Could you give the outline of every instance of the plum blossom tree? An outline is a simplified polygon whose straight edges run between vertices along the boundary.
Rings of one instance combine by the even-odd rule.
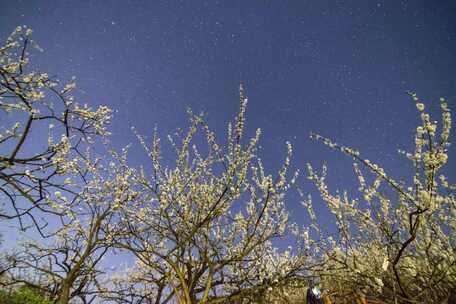
[[[61,86],[57,80],[50,77],[47,73],[36,71],[29,71],[29,48],[39,48],[32,38],[32,29],[19,25],[0,48],[0,194],[2,205],[0,211],[0,220],[17,220],[22,231],[33,226],[42,236],[46,235],[47,220],[42,221],[43,213],[58,216],[63,215],[54,209],[50,202],[55,192],[67,195],[77,195],[71,188],[72,183],[85,171],[78,166],[83,159],[82,150],[96,140],[109,134],[106,128],[111,116],[111,110],[104,105],[93,110],[86,104],[82,105],[74,100],[72,93],[75,87],[74,81]]]
[[[202,117],[189,111],[190,123],[189,130],[177,139],[168,137],[176,153],[175,164],[169,164],[161,158],[160,138],[154,134],[151,146],[147,146],[143,137],[138,136],[151,159],[152,174],[147,174],[144,169],[132,178],[139,187],[137,199],[121,207],[122,215],[120,224],[128,233],[118,246],[133,253],[137,264],[117,278],[114,283],[118,292],[106,296],[120,303],[168,303],[172,301],[180,303],[227,303],[244,299],[258,299],[274,288],[299,277],[307,259],[305,254],[297,255],[291,248],[281,251],[273,246],[273,241],[286,235],[289,225],[288,214],[284,207],[285,193],[294,184],[297,173],[290,175],[289,170],[292,147],[287,143],[288,152],[283,165],[275,177],[266,172],[257,154],[257,149],[261,131],[257,130],[256,135],[244,145],[243,140],[247,99],[241,84],[240,91],[240,111],[233,125],[229,123],[228,130],[227,148],[223,148]],[[197,134],[201,131],[206,143],[203,148],[197,146]]]
[[[437,122],[431,120],[430,116],[425,110],[425,106],[415,93],[410,93],[420,114],[421,124],[417,127],[415,137],[415,150],[410,153],[399,151],[411,162],[413,169],[410,180],[398,181],[389,176],[382,167],[362,157],[358,151],[338,144],[327,138],[313,134],[312,137],[323,142],[327,146],[346,154],[355,160],[354,169],[359,182],[360,198],[350,198],[347,191],[331,193],[325,180],[327,173],[326,165],[319,174],[309,164],[308,169],[308,177],[318,188],[322,198],[333,216],[338,228],[336,237],[329,236],[325,246],[325,264],[318,271],[325,286],[338,295],[360,293],[379,299],[385,303],[441,303],[456,286],[456,200],[454,195],[455,185],[450,185],[443,172],[448,160],[447,151],[449,144],[451,124],[451,113],[445,99],[441,98],[440,103],[442,113],[441,134],[437,134]],[[365,176],[366,171],[372,175],[372,179]]]
[[[106,166],[106,157],[90,161],[87,156],[85,166],[90,173],[85,176],[86,184],[83,185],[72,203],[72,208],[67,211],[68,216],[61,219],[60,224],[54,224],[54,230],[51,237],[45,240],[25,240],[8,259],[15,265],[7,272],[8,280],[3,285],[25,285],[34,288],[60,304],[67,304],[71,300],[89,303],[93,301],[101,291],[100,279],[106,272],[102,260],[114,246],[116,238],[123,236],[123,232],[115,225],[118,215],[117,211],[121,205],[134,198],[137,194],[130,185],[133,170],[126,165],[126,151],[120,155],[116,155]],[[59,196],[54,205],[65,205],[66,197]]]
[[[1,113],[0,140],[0,196],[2,202],[0,220],[17,220],[20,230],[25,232],[32,228],[25,241],[15,249],[13,254],[2,253],[1,285],[5,288],[13,288],[25,285],[39,291],[59,303],[66,303],[77,298],[85,303],[97,290],[97,278],[102,273],[101,260],[111,247],[119,230],[112,224],[120,204],[135,194],[130,191],[129,180],[132,169],[126,166],[126,154],[96,157],[91,154],[93,144],[108,137],[107,127],[112,111],[104,105],[94,110],[75,101],[72,95],[75,85],[74,80],[60,88],[58,81],[41,72],[27,72],[30,47],[38,47],[31,37],[32,30],[24,26],[18,26],[0,49],[0,109]]]

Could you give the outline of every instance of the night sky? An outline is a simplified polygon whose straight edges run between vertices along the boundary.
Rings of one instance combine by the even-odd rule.
[[[135,127],[141,134],[150,135],[155,125],[165,135],[187,125],[185,108],[190,107],[196,112],[205,111],[210,124],[223,139],[227,123],[237,112],[239,81],[244,82],[249,100],[246,124],[251,134],[257,126],[263,129],[261,156],[268,168],[277,168],[285,155],[285,140],[292,141],[295,153],[293,165],[304,170],[307,161],[319,167],[324,160],[328,161],[330,177],[328,181],[333,188],[356,187],[350,159],[309,139],[309,132],[314,131],[361,150],[365,157],[382,164],[392,177],[399,179],[412,176],[405,161],[396,151],[413,147],[414,127],[419,123],[417,110],[406,91],[415,91],[433,109],[434,119],[438,119],[438,97],[445,96],[451,109],[456,110],[456,1],[372,1],[368,0],[346,1],[283,1],[42,1],[0,1],[0,36],[3,41],[17,25],[28,25],[34,29],[34,38],[46,52],[35,52],[32,61],[43,70],[65,81],[76,75],[79,100],[93,104],[106,104],[117,110],[112,125],[112,144],[116,149],[136,140],[130,128]],[[131,148],[132,165],[147,165],[147,158],[140,148]],[[287,204],[298,222],[303,212],[293,194]],[[455,181],[455,146],[450,149],[450,162],[447,170]],[[316,193],[302,176],[299,182],[306,193]]]

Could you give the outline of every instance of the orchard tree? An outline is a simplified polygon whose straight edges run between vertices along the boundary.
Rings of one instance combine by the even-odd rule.
[[[0,196],[2,204],[0,208],[0,220],[17,220],[22,231],[33,226],[42,236],[46,236],[47,218],[44,214],[59,216],[64,215],[49,204],[55,192],[63,193],[68,196],[78,195],[72,189],[71,184],[84,173],[84,168],[79,168],[79,163],[84,158],[81,152],[98,138],[103,138],[109,134],[106,127],[111,115],[111,110],[103,105],[94,110],[87,105],[76,102],[71,94],[75,87],[74,81],[61,86],[59,81],[40,71],[29,71],[29,49],[39,47],[32,39],[32,29],[19,25],[0,48]]]
[[[240,111],[234,123],[229,125],[226,149],[222,146],[201,116],[189,112],[190,124],[188,131],[178,138],[168,137],[176,154],[174,164],[161,158],[160,140],[155,132],[150,147],[139,137],[151,160],[151,175],[143,170],[133,177],[139,188],[137,197],[133,202],[123,205],[120,225],[128,233],[118,246],[133,253],[137,260],[135,266],[115,280],[117,292],[106,296],[121,303],[168,303],[172,301],[180,303],[224,303],[244,299],[260,299],[271,290],[299,277],[306,260],[306,254],[298,255],[290,248],[282,251],[274,247],[274,241],[285,236],[291,226],[288,221],[288,214],[284,206],[286,192],[294,184],[297,173],[289,175],[292,146],[287,142],[288,153],[281,168],[275,176],[267,173],[257,153],[261,129],[256,130],[256,135],[244,144],[245,115],[247,100],[241,84],[240,91]],[[206,143],[203,148],[197,146],[197,134],[202,134]]]
[[[124,234],[115,223],[119,220],[117,210],[138,194],[131,187],[131,177],[134,171],[126,165],[126,151],[121,155],[113,155],[113,160],[107,162],[105,157],[91,161],[87,156],[85,167],[89,173],[85,176],[86,184],[83,185],[71,204],[72,208],[67,211],[68,216],[61,219],[61,223],[54,223],[54,232],[51,237],[45,240],[25,240],[8,259],[15,265],[7,272],[8,280],[3,285],[15,286],[26,285],[40,291],[60,304],[67,304],[73,299],[78,299],[84,303],[90,303],[100,292],[100,280],[105,273],[106,265],[101,261],[113,247],[117,238]],[[54,204],[55,208],[63,208],[67,205],[67,198],[62,195],[57,195]]]
[[[126,152],[121,155],[105,153],[101,158],[93,156],[93,144],[97,142],[105,143],[108,135],[107,126],[110,120],[111,110],[107,107],[101,106],[94,110],[75,101],[72,92],[75,88],[75,83],[71,82],[61,87],[58,81],[39,71],[26,71],[29,64],[29,49],[37,46],[31,38],[32,30],[19,25],[0,49],[0,109],[1,113],[0,140],[0,195],[2,203],[0,215],[0,221],[16,220],[23,233],[31,227],[36,228],[24,237],[24,241],[13,250],[13,254],[3,252],[1,257],[0,282],[3,288],[16,289],[26,286],[38,290],[49,298],[62,304],[76,298],[84,302],[91,301],[98,290],[98,277],[104,272],[100,261],[109,252],[119,231],[114,224],[119,207],[134,196],[129,181],[132,170],[126,164]]]
[[[412,152],[399,151],[412,163],[413,170],[409,180],[396,181],[381,167],[373,162],[362,157],[358,151],[335,143],[329,139],[318,135],[311,136],[334,149],[346,154],[355,160],[354,169],[359,182],[360,197],[351,199],[347,191],[331,193],[326,182],[327,169],[325,165],[319,174],[309,165],[309,179],[318,187],[322,198],[331,212],[339,232],[335,237],[327,237],[325,263],[319,272],[324,286],[340,296],[350,293],[356,293],[379,299],[385,303],[442,303],[449,293],[456,288],[456,201],[454,193],[456,187],[451,185],[443,173],[448,161],[447,149],[449,145],[451,122],[451,113],[444,98],[440,100],[442,114],[440,135],[437,131],[437,124],[425,110],[425,105],[414,93],[410,93],[420,115],[421,123],[417,128],[414,140],[415,148]]]

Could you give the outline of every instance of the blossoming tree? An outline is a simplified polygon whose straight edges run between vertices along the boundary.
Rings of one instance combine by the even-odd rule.
[[[360,198],[350,198],[348,191],[331,193],[325,180],[327,172],[326,165],[319,174],[309,165],[309,178],[318,188],[338,227],[338,234],[334,238],[330,236],[326,244],[325,266],[321,268],[319,273],[326,287],[340,296],[346,293],[363,293],[367,296],[377,298],[387,303],[440,303],[456,285],[456,200],[454,194],[456,187],[449,184],[443,172],[448,160],[447,152],[451,126],[451,113],[444,98],[440,100],[442,115],[440,135],[437,131],[437,122],[431,120],[430,116],[425,110],[425,105],[414,93],[410,93],[420,114],[421,124],[417,127],[415,137],[415,150],[410,153],[400,151],[412,164],[413,170],[410,180],[397,181],[387,174],[382,167],[362,157],[358,151],[335,143],[329,139],[318,135],[311,136],[327,145],[355,159],[354,169],[359,181]],[[372,175],[372,179],[366,178],[366,172]]]
[[[73,199],[72,208],[67,210],[68,217],[60,217],[60,223],[53,223],[52,236],[44,240],[24,240],[8,258],[14,266],[7,271],[8,278],[2,285],[11,287],[25,285],[31,287],[60,304],[67,304],[73,299],[88,303],[98,296],[101,291],[100,286],[101,277],[106,274],[107,266],[102,260],[114,246],[116,238],[125,235],[115,224],[119,215],[117,211],[120,206],[133,199],[137,194],[132,188],[130,182],[134,170],[126,165],[126,153],[115,156],[108,164],[105,157],[90,161],[87,157],[85,167],[89,173],[85,176],[86,183],[81,186],[77,196]],[[65,206],[66,197],[60,195],[55,200],[54,205]]]
[[[38,47],[32,38],[32,29],[19,25],[0,48],[0,197],[3,205],[0,211],[0,220],[16,219],[23,231],[32,226],[44,237],[46,233],[47,222],[41,220],[43,213],[59,216],[63,213],[58,213],[49,201],[55,192],[75,195],[70,185],[85,172],[77,165],[83,157],[81,151],[96,139],[109,135],[106,126],[110,119],[111,111],[107,106],[101,106],[94,110],[75,101],[71,94],[75,87],[74,81],[60,87],[58,81],[49,77],[47,73],[36,71],[28,71],[30,48]]]
[[[77,103],[72,95],[76,83],[72,82],[60,88],[58,81],[51,78],[45,73],[28,71],[30,47],[37,46],[31,37],[32,30],[19,25],[0,49],[0,195],[2,203],[0,221],[16,220],[21,231],[30,233],[24,236],[25,240],[10,254],[3,254],[0,272],[1,278],[0,283],[5,288],[26,285],[40,291],[51,299],[65,304],[76,297],[85,302],[97,289],[97,279],[101,272],[100,262],[111,247],[118,231],[112,223],[119,205],[133,195],[129,187],[130,168],[125,165],[125,156],[115,155],[98,158],[90,155],[94,143],[108,136],[107,126],[112,111],[103,105],[93,111],[89,106]]]
[[[139,188],[137,200],[121,207],[123,215],[120,223],[128,233],[118,246],[132,252],[136,258],[136,265],[115,280],[116,292],[106,296],[121,303],[134,303],[145,298],[154,303],[168,303],[173,300],[182,303],[227,303],[245,298],[255,299],[264,295],[270,290],[298,277],[306,259],[306,255],[295,255],[291,249],[281,251],[273,246],[274,240],[284,236],[289,226],[287,212],[284,207],[285,192],[295,181],[296,175],[287,178],[292,150],[290,143],[284,164],[275,177],[267,173],[257,155],[257,146],[261,132],[258,128],[255,136],[243,145],[245,114],[247,101],[241,84],[240,91],[240,111],[234,124],[228,127],[227,147],[223,148],[201,116],[191,113],[189,130],[177,139],[169,137],[176,154],[174,165],[161,158],[160,140],[155,132],[151,147],[147,146],[143,137],[139,137],[151,160],[152,174],[147,174],[144,170],[134,177]],[[200,130],[204,136],[206,144],[199,149],[195,138]]]

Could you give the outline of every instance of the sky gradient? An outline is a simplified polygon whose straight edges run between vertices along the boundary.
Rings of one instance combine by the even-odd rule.
[[[3,41],[17,25],[25,24],[33,28],[35,39],[45,52],[35,52],[31,60],[43,70],[65,81],[76,75],[79,100],[95,105],[106,104],[116,110],[112,126],[112,142],[117,149],[131,142],[137,143],[130,127],[135,127],[141,134],[150,135],[155,125],[162,134],[172,133],[176,128],[187,126],[185,108],[206,112],[209,123],[223,139],[227,123],[236,113],[238,106],[238,85],[243,80],[248,97],[247,126],[250,132],[260,126],[263,130],[261,155],[267,167],[277,169],[285,155],[285,141],[291,141],[295,150],[294,167],[304,169],[307,161],[317,166],[327,160],[330,170],[329,182],[334,188],[356,187],[350,159],[309,139],[309,132],[314,131],[362,151],[364,156],[381,164],[396,179],[411,176],[403,158],[395,151],[412,147],[414,128],[419,122],[415,106],[405,91],[414,90],[433,109],[434,119],[438,119],[438,97],[445,96],[451,109],[456,110],[456,1],[372,1],[368,0],[338,1],[196,1],[0,1],[0,36]],[[135,146],[130,154],[133,165],[147,164],[145,154]],[[456,175],[456,150],[451,146],[448,172],[454,182]],[[299,221],[301,212],[297,199],[292,196],[288,203],[294,218]],[[301,179],[304,191],[316,194],[314,188]]]

